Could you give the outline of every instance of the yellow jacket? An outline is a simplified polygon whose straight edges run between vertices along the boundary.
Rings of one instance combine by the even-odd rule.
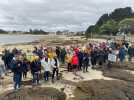
[[[48,58],[52,59],[53,58],[56,56],[56,53],[52,52],[48,52]]]
[[[68,63],[71,63],[72,59],[72,55],[67,54],[66,57],[65,61]]]

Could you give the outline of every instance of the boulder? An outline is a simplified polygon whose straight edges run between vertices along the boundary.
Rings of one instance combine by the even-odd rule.
[[[0,100],[66,100],[66,96],[65,93],[58,91],[57,89],[44,87],[45,88],[41,87],[43,88],[39,87],[35,87],[37,88],[24,88],[18,91],[9,91],[0,95]]]
[[[111,80],[93,80],[91,81],[87,81],[78,83],[77,87],[74,93],[75,97],[75,98],[72,99],[74,100],[134,100],[134,87],[133,83],[128,83],[123,81]]]

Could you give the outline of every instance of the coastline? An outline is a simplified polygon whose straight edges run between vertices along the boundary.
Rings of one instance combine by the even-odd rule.
[[[29,42],[17,43],[5,44],[1,44],[0,47],[0,54],[2,54],[2,51],[5,49],[11,49],[16,48],[24,50],[22,51],[32,50],[34,46],[39,46],[43,45],[50,46],[63,46],[74,45],[74,44],[78,45],[82,45],[82,46],[86,44],[91,41],[97,41],[104,42],[107,40],[105,39],[94,39],[96,38],[92,39],[89,39],[87,40],[80,36],[72,36],[68,37],[70,36],[59,35],[55,35],[51,34],[53,35],[43,35],[42,37],[37,40],[36,40]]]

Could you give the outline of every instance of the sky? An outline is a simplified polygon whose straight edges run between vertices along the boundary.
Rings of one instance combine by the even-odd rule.
[[[10,30],[18,30],[25,31],[31,29],[42,29],[46,31],[56,31],[61,30],[80,31],[85,31],[89,26],[90,25],[97,23],[96,22],[102,14],[106,13],[110,13],[112,11],[117,8],[122,8],[129,6],[133,8],[134,4],[134,0],[0,0],[0,27],[1,29]]]

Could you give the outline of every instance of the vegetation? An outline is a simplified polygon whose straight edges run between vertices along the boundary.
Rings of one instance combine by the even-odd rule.
[[[133,29],[134,25],[134,18],[127,18],[123,20],[119,23],[119,25],[121,29],[119,30],[124,31],[126,31],[128,33],[132,33],[133,35],[134,31],[134,27]]]
[[[34,30],[30,29],[29,32],[26,33],[28,33],[36,35],[41,34],[43,34],[46,35],[50,33],[44,31],[40,29],[41,30],[36,29]]]
[[[109,35],[110,34],[114,35],[120,30],[118,29],[122,29],[123,30],[125,26],[124,22],[125,23],[127,23],[127,25],[130,25],[132,26],[132,22],[131,25],[130,23],[132,20],[133,19],[133,23],[134,23],[134,19],[132,18],[134,18],[134,13],[131,7],[127,7],[125,8],[121,8],[115,9],[112,13],[108,14],[103,14],[99,19],[95,25],[93,25],[89,26],[87,30],[86,31],[86,37],[90,37],[92,32],[92,34],[105,34]],[[128,30],[131,31],[133,30]],[[129,27],[130,29],[130,26]]]
[[[8,32],[2,29],[0,29],[0,34],[7,34]]]

